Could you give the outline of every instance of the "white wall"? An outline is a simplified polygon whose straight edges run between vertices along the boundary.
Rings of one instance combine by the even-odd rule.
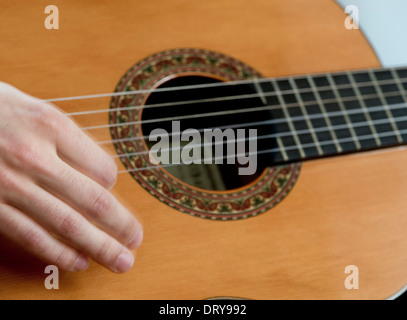
[[[371,44],[381,62],[384,67],[403,66],[407,66],[407,0],[335,0],[343,7],[350,5],[356,5],[359,10],[359,26]]]

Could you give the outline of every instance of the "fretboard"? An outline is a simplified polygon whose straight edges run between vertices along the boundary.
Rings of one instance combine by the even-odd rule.
[[[363,70],[337,73],[278,78],[259,82],[256,87],[264,103],[268,106],[277,106],[269,108],[274,125],[274,135],[275,139],[273,162],[278,163],[285,163],[320,157],[387,147],[399,145],[407,143],[407,66],[406,68],[378,69]]]

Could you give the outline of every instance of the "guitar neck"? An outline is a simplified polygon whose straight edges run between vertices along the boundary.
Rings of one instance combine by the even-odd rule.
[[[262,96],[263,103],[269,106],[274,125],[275,137],[273,163],[278,164],[306,160],[308,159],[387,147],[405,144],[407,140],[407,68],[393,68],[391,69],[379,69],[279,78],[263,81],[257,85],[256,89]]]

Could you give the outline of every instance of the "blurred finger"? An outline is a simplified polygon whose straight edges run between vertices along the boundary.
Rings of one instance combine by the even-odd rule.
[[[80,251],[98,263],[115,272],[126,272],[131,268],[134,262],[134,256],[127,248],[92,224],[84,217],[62,201],[36,185],[32,185],[19,193],[10,195],[8,201],[21,210],[26,213],[47,230],[54,234],[64,242]]]
[[[57,154],[72,167],[86,175],[108,189],[112,188],[116,181],[117,177],[117,167],[111,156],[109,155],[86,134],[70,119],[52,106],[48,106],[43,113],[41,117],[41,126],[46,130],[48,135],[54,137],[55,141]]]
[[[134,215],[127,210],[111,193],[88,177],[75,170],[65,163],[61,161],[54,166],[58,166],[58,170],[55,170],[56,175],[46,176],[42,174],[39,178],[44,188],[54,195],[74,208],[103,230],[122,243],[131,249],[135,249],[139,247],[142,241],[143,236],[141,224],[137,220]]]
[[[19,210],[9,205],[0,204],[0,232],[13,241],[42,260],[46,262],[68,271],[81,271],[87,269],[89,264],[87,257],[76,250],[68,246],[55,238],[51,235],[43,228]]]

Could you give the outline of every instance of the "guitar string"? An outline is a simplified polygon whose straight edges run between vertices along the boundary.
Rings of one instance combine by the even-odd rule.
[[[187,148],[201,147],[228,144],[237,142],[268,139],[273,138],[291,137],[294,134],[290,131],[286,132],[276,133],[246,138],[232,139],[225,141],[218,141],[214,143],[208,142],[204,143],[194,144],[189,143]],[[391,119],[381,119],[372,121],[371,120],[356,122],[352,124],[352,128],[357,128],[372,124],[377,125],[391,123]],[[318,133],[333,130],[331,129],[338,130],[349,129],[349,124],[342,124],[340,125],[329,126],[316,128],[312,131],[313,132]],[[117,155],[113,155],[112,158],[120,158],[130,156],[137,156],[147,154],[151,151],[141,151],[139,152],[124,153]],[[305,129],[295,131],[295,135],[304,135],[309,134],[312,132],[310,130]],[[160,149],[161,152],[166,151],[182,150],[184,147],[182,146],[172,148],[164,148]],[[397,117],[394,119],[400,122],[401,121],[407,121],[407,116],[403,116]],[[331,141],[335,141],[338,139],[334,139]],[[177,132],[178,134],[181,132]]]
[[[250,113],[269,110],[282,109],[282,107],[279,103],[278,105],[270,105],[255,107],[240,109],[235,109],[223,111],[219,111],[187,115],[144,120],[140,120],[118,123],[114,123],[84,127],[80,128],[85,131],[108,128],[112,128],[131,125],[151,123],[158,123],[166,121],[175,121],[179,120],[199,118],[204,117],[209,117],[229,115],[239,114],[246,113]],[[284,103],[284,107],[291,108],[301,106],[297,103]],[[333,98],[331,99],[320,100],[324,103],[337,103],[339,99]],[[391,92],[385,95],[387,97],[400,96],[400,92]],[[346,97],[340,101],[358,101],[356,97]],[[302,103],[306,106],[309,105],[315,105],[317,101],[307,101]],[[367,96],[373,99],[380,97],[377,95],[369,95]],[[306,115],[301,119],[307,119],[311,115]],[[369,106],[369,110],[373,109]],[[385,106],[380,106],[383,108]]]
[[[212,127],[201,129],[197,129],[198,132],[203,133],[205,129],[211,130],[218,129],[222,130],[225,129],[241,128],[253,126],[262,126],[271,123],[269,122],[273,120],[265,120],[263,121],[247,122],[240,124],[225,125],[225,126]],[[101,145],[115,143],[119,143],[133,141],[148,139],[151,136],[147,136],[143,135],[145,136],[137,136],[129,138],[124,138],[114,139],[102,141],[97,141],[97,144]],[[172,135],[183,133],[181,132],[171,132],[167,135],[170,136],[174,136]]]
[[[89,110],[67,113],[64,114],[71,117],[104,113],[108,113],[120,111],[127,111],[138,110],[148,108],[174,107],[193,104],[213,102],[227,101],[243,99],[267,97],[277,96],[280,94],[310,93],[315,93],[315,86],[313,87],[288,90],[281,90],[274,87],[272,92],[267,92],[247,94],[201,99],[186,100],[162,103],[141,105],[135,105],[131,106],[106,109]],[[362,82],[358,83],[358,87],[370,87],[376,83],[382,85],[395,84],[395,80],[380,80],[382,81]],[[352,84],[335,85],[335,89],[339,90],[344,89],[354,89]],[[325,90],[332,90],[332,86],[329,85],[317,87],[318,92]],[[401,84],[407,84],[407,79],[404,81],[400,80]]]
[[[125,108],[129,110],[137,108],[155,107],[172,106],[176,103],[183,104],[187,104],[217,101],[233,100],[241,98],[257,97],[261,96],[258,94],[254,94],[250,95],[246,95],[223,97],[196,100],[182,101],[161,104],[137,106],[132,106]],[[206,85],[198,85],[168,88],[161,88],[141,91],[135,92],[124,92],[122,95],[162,91],[166,91],[187,90],[199,87],[209,87],[216,84],[208,84]],[[112,109],[103,109],[99,110],[84,111],[77,113],[66,114],[69,116],[82,115],[91,113],[112,112]],[[388,119],[384,119],[381,121],[379,120],[353,123],[353,126],[357,127],[367,123],[374,123],[378,124],[391,121]],[[263,93],[262,96],[267,95],[290,94],[290,92],[294,92],[294,90],[280,90],[278,89],[271,93]],[[102,95],[82,96],[70,97],[69,100],[89,98],[95,98],[104,96],[108,96],[108,94],[104,94]],[[390,80],[372,81],[371,84],[380,83],[381,85],[390,84],[394,84],[394,79]],[[262,150],[256,153],[257,154],[279,151],[283,148],[274,148],[267,150]],[[300,89],[296,92],[311,92],[315,95],[315,88],[310,88]],[[315,147],[317,143],[311,143],[300,146],[303,148]],[[351,85],[337,85],[335,89],[348,88],[353,87]],[[353,141],[353,138],[336,139],[335,142]],[[359,87],[366,87],[372,85],[368,82],[358,83]],[[368,95],[364,98],[376,98],[380,96],[380,91],[376,94],[372,95]],[[384,137],[395,133],[391,131],[387,133],[380,133],[378,137]],[[365,136],[358,137],[359,140],[370,139],[374,135],[367,135]],[[119,173],[142,170],[146,170],[146,168],[139,168],[137,169],[133,169],[122,171]],[[316,88],[317,90],[332,89],[332,85],[323,87]],[[400,96],[400,92],[390,93],[385,92],[385,96],[394,95]],[[223,85],[232,85],[233,82],[227,82],[223,83],[217,83],[216,86]],[[324,145],[333,142],[331,141],[318,142],[318,145]],[[349,125],[340,125],[333,128],[349,128]],[[296,145],[284,148],[287,151],[293,148],[300,148]],[[163,119],[153,119],[157,122],[169,120],[167,117]],[[306,129],[302,131],[297,131],[297,134],[304,134],[308,133]],[[256,79],[257,82],[266,81],[271,79]],[[318,131],[324,131],[329,130],[329,128],[319,128]],[[119,96],[121,93],[116,93],[109,96]],[[149,167],[151,168],[167,166],[167,165]],[[354,97],[349,97],[348,100],[354,100]],[[369,108],[369,112],[373,112],[373,108]],[[180,164],[172,164],[169,166],[177,166]],[[251,83],[255,81],[251,80],[245,83]],[[267,136],[256,137],[258,138],[266,138]],[[338,99],[331,99],[334,103]],[[270,137],[277,136],[277,135],[267,135]],[[222,159],[231,157],[230,156],[222,157]],[[278,77],[272,80],[278,81]],[[236,84],[244,82],[238,81],[240,82],[234,82]],[[58,98],[58,101],[64,101],[64,100]],[[216,158],[212,158],[208,160],[216,160]],[[122,108],[115,108],[121,110],[125,110]],[[406,131],[401,129],[400,133]],[[56,99],[47,101],[57,101]],[[247,111],[253,111],[253,108]],[[404,117],[399,117],[400,119],[404,119]],[[383,69],[379,69],[379,71],[383,71]],[[277,108],[281,106],[273,106]],[[288,135],[284,133],[280,135]],[[235,154],[233,157],[239,156]],[[338,74],[343,75],[343,72]],[[338,113],[343,115],[343,112]],[[323,102],[327,103],[329,102],[325,101]],[[235,140],[239,142],[239,139]],[[293,106],[297,104],[292,104]]]
[[[299,150],[299,145],[294,145],[283,148],[277,148],[267,149],[250,153],[242,153],[220,157],[210,158],[205,158],[200,160],[204,162],[207,160],[220,160],[235,157],[243,156],[247,157],[251,155],[267,154],[268,153],[278,152],[283,149],[286,151]],[[317,147],[317,145],[324,146],[333,146],[337,143],[343,143],[354,142],[353,137],[347,138],[339,138],[341,139],[323,141],[318,143],[311,143],[303,144],[300,146],[304,149]],[[173,164],[151,165],[145,167],[123,170],[119,171],[118,174],[129,172],[134,172],[150,170],[156,170],[162,168],[189,165],[181,163],[179,164]],[[394,131],[393,130],[380,133],[376,135],[371,134],[358,137],[358,140],[366,140],[373,139],[377,136],[380,138],[388,137],[394,135]],[[407,129],[399,130],[400,134],[407,134]],[[297,162],[305,159],[300,159],[292,162]]]
[[[227,126],[213,127],[208,129],[217,129],[215,128],[221,129],[234,128],[247,127],[253,125],[260,125],[269,124],[270,120],[262,121],[254,122],[239,124],[232,124]],[[101,141],[96,142],[101,145],[119,142],[124,142],[138,140],[143,139],[147,139],[149,136],[136,136],[138,137],[125,138],[109,140]],[[138,124],[143,123],[143,119],[142,121],[136,121],[121,123],[116,126],[125,125]],[[332,103],[337,102],[337,99],[327,99],[322,101],[325,103]],[[399,96],[399,93],[391,93],[383,95],[386,97]],[[297,121],[304,120],[308,120],[310,116],[315,116],[313,115],[305,115],[304,118],[297,118]],[[303,102],[304,106],[316,104],[312,100],[307,102]],[[340,101],[353,101],[356,97],[349,97],[344,99]],[[274,107],[279,109],[279,105],[274,106],[261,106],[264,107],[269,107],[268,111],[269,110],[274,110]],[[295,107],[299,106],[295,103],[290,104],[286,104],[285,107]],[[368,95],[364,98],[377,98],[377,96],[373,95]],[[373,110],[374,107],[370,107],[368,111],[382,111],[382,109]],[[85,130],[89,127],[82,127],[82,130]],[[384,108],[384,106],[379,106],[376,108]],[[362,109],[359,113],[363,113]],[[392,104],[394,106],[398,104]],[[254,110],[251,107],[250,110]],[[109,125],[104,125],[105,127]]]
[[[226,86],[229,85],[248,84],[252,84],[255,82],[266,82],[274,80],[282,80],[287,79],[287,76],[280,77],[264,78],[259,78],[243,80],[237,80],[231,81],[205,84],[189,85],[177,87],[159,88],[148,89],[142,90],[136,90],[124,92],[107,93],[101,94],[83,95],[59,98],[43,99],[43,101],[50,102],[57,102],[77,100],[91,99],[109,97],[114,97],[126,95],[139,94],[157,92],[164,92],[186,90],[205,88]],[[359,70],[352,70],[353,73],[363,73],[371,71],[373,72],[394,71],[396,72],[400,70],[404,71],[405,67],[400,68],[374,68]],[[344,75],[343,71],[334,72],[328,74],[331,76],[339,75],[343,76]],[[314,77],[321,76],[327,76],[327,73],[317,73],[310,75]],[[290,78],[295,79],[302,79],[304,75],[298,75],[294,76],[290,76]]]

